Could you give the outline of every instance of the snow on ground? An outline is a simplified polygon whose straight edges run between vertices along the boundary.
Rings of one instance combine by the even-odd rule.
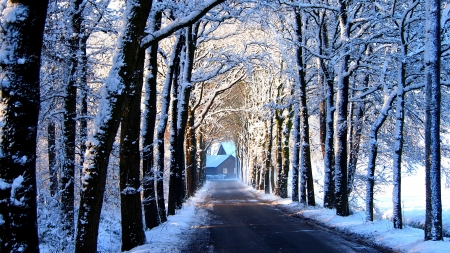
[[[247,191],[254,194],[258,199],[271,204],[289,213],[295,214],[299,214],[307,218],[315,220],[324,225],[350,233],[356,234],[366,238],[376,244],[389,247],[398,252],[419,253],[442,253],[450,251],[450,237],[441,242],[423,241],[424,234],[423,230],[407,226],[401,230],[394,229],[391,221],[383,219],[372,222],[364,222],[364,213],[359,212],[353,214],[348,217],[340,217],[335,214],[335,210],[331,210],[318,207],[305,207],[298,203],[294,203],[289,199],[284,199],[255,190],[247,186]],[[147,238],[147,244],[141,246],[129,251],[130,253],[159,252],[179,252],[189,243],[189,239],[193,234],[195,229],[207,224],[207,211],[204,210],[204,203],[209,197],[210,187],[211,183],[209,182],[191,198],[176,215],[170,216],[168,222],[146,232]],[[409,195],[418,193],[416,191],[405,191],[405,196],[408,196],[406,201],[411,201],[410,206],[405,205],[407,219],[414,216],[419,220],[423,220],[424,215],[424,211],[423,207],[419,205],[422,200],[420,193],[415,199]],[[443,208],[444,212],[443,216],[444,226],[449,226],[450,222],[450,209],[448,208],[450,197],[450,189],[445,189],[442,196],[443,200]],[[417,179],[411,179],[412,184],[417,186]],[[388,211],[386,211],[385,218],[388,217]]]
[[[190,237],[194,234],[194,230],[204,227],[207,222],[207,210],[198,207],[209,197],[208,191],[210,188],[210,181],[207,182],[202,189],[198,190],[194,197],[189,198],[189,200],[183,204],[182,209],[178,210],[176,214],[172,216],[168,216],[168,221],[146,232],[147,242],[145,245],[139,246],[127,252],[131,253],[161,253],[166,252],[168,253],[179,252],[186,248],[189,243]]]

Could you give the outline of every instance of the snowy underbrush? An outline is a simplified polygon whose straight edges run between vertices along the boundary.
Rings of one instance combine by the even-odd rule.
[[[299,217],[307,220],[311,220],[313,224],[317,224],[333,231],[337,231],[341,234],[350,236],[353,238],[362,238],[370,244],[385,248],[389,248],[396,252],[401,252],[416,253],[423,252],[444,253],[449,252],[450,244],[450,238],[446,237],[443,241],[436,242],[423,240],[424,234],[423,230],[416,228],[411,225],[406,225],[403,230],[394,229],[391,221],[387,219],[380,219],[373,222],[365,222],[365,214],[362,212],[356,212],[347,217],[343,217],[336,215],[336,211],[320,207],[307,207],[299,203],[293,202],[289,199],[284,199],[271,195],[265,194],[261,191],[257,191],[248,186],[247,190],[253,192],[256,197],[262,201],[272,204],[282,211],[291,215]],[[407,212],[405,217],[406,224],[413,223],[418,221],[423,223],[422,218],[417,217],[413,217],[412,213]],[[448,234],[448,228],[450,220],[450,210],[445,210],[443,216],[444,223]],[[417,211],[417,215],[421,214]]]
[[[412,210],[404,212],[403,213],[403,223],[407,226],[414,227],[412,228],[424,229],[425,221],[425,215],[424,210]],[[443,210],[443,218],[442,216],[443,224],[443,232],[445,237],[450,237],[450,210]],[[383,214],[383,219],[390,220],[392,220],[392,211],[391,210],[387,211]]]

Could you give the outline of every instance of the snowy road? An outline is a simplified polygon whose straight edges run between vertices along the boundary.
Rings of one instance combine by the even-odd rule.
[[[208,203],[210,213],[211,223],[209,227],[210,243],[213,246],[207,247],[213,252],[243,252],[247,253],[258,252],[378,252],[377,250],[351,242],[345,240],[316,227],[305,223],[299,219],[290,217],[269,205],[260,202],[250,193],[245,190],[245,186],[237,181],[215,181],[211,186],[210,199]]]

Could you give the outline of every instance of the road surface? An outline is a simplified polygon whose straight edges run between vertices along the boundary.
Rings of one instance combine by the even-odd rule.
[[[236,253],[241,252],[245,253],[262,252],[317,252],[324,253],[343,252],[347,253],[356,252],[381,252],[373,248],[348,241],[334,234],[307,223],[298,218],[291,217],[270,205],[262,203],[256,199],[251,193],[245,190],[245,186],[237,181],[213,181],[211,187],[211,196],[205,205],[209,209],[211,222],[208,228],[208,233],[203,233],[200,238],[195,239],[186,252],[229,252]]]

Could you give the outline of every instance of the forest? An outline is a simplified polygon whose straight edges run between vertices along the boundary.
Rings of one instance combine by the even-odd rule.
[[[213,143],[228,141],[235,142],[241,180],[256,189],[311,206],[318,202],[326,208],[335,209],[338,216],[347,216],[356,208],[364,208],[366,222],[374,221],[374,194],[383,186],[392,185],[393,227],[399,230],[403,228],[401,189],[402,177],[424,165],[426,191],[424,240],[443,241],[441,185],[450,186],[450,113],[450,2],[434,0],[84,0],[0,0],[0,252],[38,252],[46,244],[49,252],[96,252],[100,225],[112,221],[103,212],[110,210],[120,213],[122,252],[146,243],[144,231],[167,221],[206,181],[205,168],[207,151]],[[316,167],[320,169],[321,180],[315,179],[312,174]],[[364,202],[364,207],[356,207],[356,198]]]

